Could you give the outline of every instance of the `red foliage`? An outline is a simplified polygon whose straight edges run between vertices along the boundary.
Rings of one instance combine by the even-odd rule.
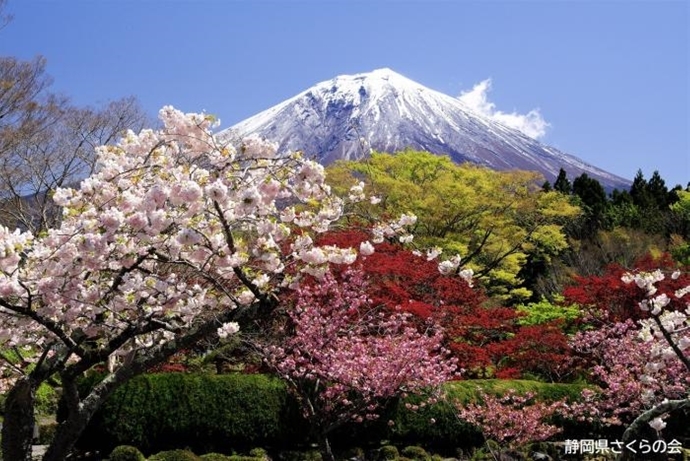
[[[566,288],[563,293],[566,303],[571,304],[575,303],[592,309],[595,315],[602,314],[606,315],[610,321],[623,322],[629,319],[636,320],[647,318],[648,314],[639,308],[639,303],[641,299],[641,290],[634,283],[626,284],[621,279],[624,273],[634,271],[651,271],[659,269],[665,272],[672,272],[678,267],[669,254],[665,254],[658,258],[648,255],[635,262],[634,268],[625,268],[617,264],[610,264],[603,275],[583,277],[579,276],[572,277],[574,284]],[[690,275],[686,272],[674,281],[670,276],[657,284],[658,294],[666,293],[672,300],[668,310],[682,310],[686,308],[684,302],[672,295],[675,291],[690,284]]]
[[[505,370],[510,368],[536,373],[553,380],[557,380],[568,373],[571,351],[567,338],[557,323],[548,323],[550,324],[524,326],[518,329],[514,336],[502,343],[502,351],[505,359],[496,377],[503,378],[514,378],[519,376],[505,376]]]
[[[522,327],[517,322],[518,315],[513,308],[485,306],[487,298],[481,289],[471,287],[462,278],[443,275],[438,271],[438,260],[428,261],[425,255],[416,255],[396,244],[383,243],[376,246],[376,251],[371,255],[359,258],[355,264],[360,266],[367,277],[372,305],[383,305],[390,309],[411,313],[417,317],[420,326],[431,321],[443,327],[446,337],[446,346],[459,361],[459,366],[464,369],[466,377],[485,377],[490,375],[517,377],[527,372],[553,375],[564,366],[569,352],[566,338],[560,329],[552,325]],[[318,243],[348,247],[357,247],[367,236],[356,230],[325,234]]]

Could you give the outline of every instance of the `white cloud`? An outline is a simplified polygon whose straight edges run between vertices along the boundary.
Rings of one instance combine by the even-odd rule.
[[[547,129],[550,125],[544,119],[538,109],[533,109],[525,114],[519,114],[515,112],[507,113],[497,110],[495,104],[489,100],[487,96],[491,89],[492,82],[491,79],[487,79],[475,85],[471,90],[462,92],[458,99],[466,105],[471,110],[488,118],[520,131],[526,135],[535,139],[539,139],[545,135]]]

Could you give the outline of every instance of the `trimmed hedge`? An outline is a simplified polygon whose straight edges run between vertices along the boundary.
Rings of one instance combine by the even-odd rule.
[[[290,397],[282,381],[268,376],[237,374],[221,375],[166,373],[139,376],[117,390],[97,413],[78,445],[86,449],[110,450],[119,445],[127,444],[136,446],[146,454],[186,447],[197,453],[244,451],[257,446],[273,448],[295,448],[307,446],[309,430],[294,399]],[[328,436],[333,446],[372,445],[387,439],[401,445],[418,445],[444,450],[479,446],[483,441],[480,433],[472,426],[459,419],[455,408],[443,401],[414,411],[407,409],[405,404],[420,404],[420,398],[411,397],[403,401],[392,402],[377,421],[348,425]],[[578,399],[583,385],[550,384],[532,381],[472,380],[446,383],[444,392],[455,401],[468,402],[478,399],[480,391],[501,394],[511,388],[521,392],[534,392],[539,399],[554,400],[561,398]]]
[[[106,450],[122,444],[135,445],[146,454],[187,446],[194,451],[203,453],[213,451],[226,452],[233,448],[239,449],[267,445],[281,445],[290,441],[304,426],[281,381],[261,375],[204,375],[168,373],[138,376],[116,391],[96,414],[79,443],[82,448]]]

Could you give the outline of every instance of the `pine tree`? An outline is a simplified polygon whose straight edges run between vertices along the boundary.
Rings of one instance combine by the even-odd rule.
[[[572,186],[570,182],[567,177],[567,174],[563,168],[560,168],[558,176],[555,182],[554,181],[553,189],[557,191],[568,195],[572,193]]]

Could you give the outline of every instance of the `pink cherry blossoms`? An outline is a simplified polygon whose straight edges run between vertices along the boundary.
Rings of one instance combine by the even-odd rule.
[[[443,333],[435,328],[421,333],[408,319],[408,314],[388,313],[375,309],[366,295],[366,283],[360,271],[346,270],[339,280],[329,273],[317,283],[302,285],[296,294],[296,306],[288,312],[294,327],[294,334],[280,345],[265,346],[266,360],[287,382],[302,404],[305,415],[312,424],[325,434],[347,421],[360,421],[377,418],[379,406],[386,399],[406,393],[418,393],[433,389],[450,378],[455,370],[455,361],[447,359],[448,352],[441,347]]]
[[[552,403],[532,402],[533,394],[529,393],[521,395],[510,389],[505,395],[499,397],[481,392],[482,403],[472,403],[465,405],[458,405],[459,417],[467,422],[475,425],[480,429],[487,440],[492,440],[513,448],[520,447],[530,442],[546,440],[562,430],[548,422],[556,414],[561,413],[565,405],[560,401]]]

